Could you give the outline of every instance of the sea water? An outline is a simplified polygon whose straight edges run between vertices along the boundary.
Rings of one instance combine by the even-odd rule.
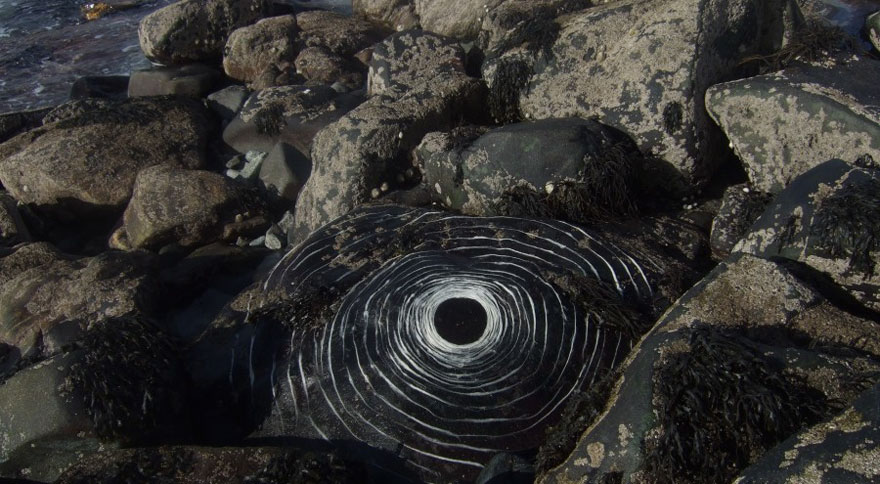
[[[86,21],[80,11],[80,6],[92,0],[0,0],[0,113],[56,105],[66,100],[71,85],[78,77],[90,75],[127,75],[133,70],[150,66],[150,62],[141,54],[137,36],[137,27],[141,17],[175,0],[145,0],[135,8],[112,13],[93,21]],[[815,11],[852,34],[858,34],[867,14],[880,9],[880,0],[801,0],[810,4]],[[281,0],[300,7],[323,8],[351,14],[351,0]]]

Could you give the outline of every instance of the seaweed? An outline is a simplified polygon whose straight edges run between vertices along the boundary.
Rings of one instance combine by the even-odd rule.
[[[515,217],[534,218],[550,218],[554,215],[545,202],[545,196],[526,186],[515,186],[505,191],[492,205],[493,212],[502,215]]]
[[[830,405],[820,393],[793,379],[786,378],[781,367],[762,353],[754,343],[732,332],[698,326],[690,336],[690,350],[673,356],[654,372],[653,383],[660,436],[644,442],[647,483],[701,483],[730,482],[738,472],[753,462],[768,449],[793,433],[824,418],[830,411]]]
[[[498,63],[494,79],[489,89],[487,102],[492,118],[500,124],[514,123],[522,120],[519,97],[521,92],[528,86],[532,70],[531,66],[525,61],[521,59],[501,59]]]
[[[614,371],[609,373],[588,388],[576,393],[570,397],[563,410],[557,423],[546,428],[546,439],[538,451],[536,459],[536,474],[540,475],[564,462],[574,449],[580,437],[598,418],[604,409],[613,387],[618,377],[618,372]]]
[[[72,365],[63,385],[63,392],[67,394],[80,393],[86,413],[92,421],[96,433],[101,439],[119,441],[124,444],[148,442],[178,438],[183,429],[178,425],[186,402],[186,384],[176,350],[170,340],[147,319],[130,316],[105,320],[88,331],[78,344],[84,352],[82,360]]]
[[[272,103],[257,112],[253,117],[253,121],[259,134],[270,136],[278,136],[287,125],[284,115],[284,107],[279,103]]]
[[[245,478],[244,482],[248,484],[313,484],[360,483],[365,482],[365,471],[362,465],[351,463],[342,459],[334,453],[322,454],[311,452],[300,454],[290,452],[284,455],[276,457],[269,461],[265,467],[253,475]]]
[[[835,193],[821,201],[815,215],[810,229],[811,235],[817,237],[817,247],[828,251],[833,257],[849,257],[849,268],[869,277],[874,276],[874,261],[871,254],[880,248],[880,182],[873,177],[860,183],[847,183]]]
[[[781,70],[799,61],[804,62],[813,62],[821,60],[838,52],[855,51],[859,49],[858,42],[840,28],[829,24],[819,18],[811,18],[806,24],[796,31],[789,42],[779,50],[768,55],[755,55],[747,57],[740,61],[740,65],[758,64],[758,69],[761,74]]]

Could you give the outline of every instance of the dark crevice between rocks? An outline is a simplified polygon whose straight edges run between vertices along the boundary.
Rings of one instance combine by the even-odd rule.
[[[604,410],[619,375],[617,371],[611,371],[598,381],[571,396],[565,406],[560,416],[559,422],[546,428],[546,437],[543,444],[539,449],[536,459],[536,475],[541,475],[553,468],[563,463],[575,448],[581,436],[598,418]]]
[[[839,54],[849,52],[865,54],[858,40],[848,34],[841,28],[830,24],[819,18],[811,18],[796,30],[793,36],[782,48],[768,55],[755,55],[747,57],[740,61],[740,66],[747,67],[757,66],[759,75],[784,69],[798,62],[810,63],[820,61]]]
[[[849,269],[869,278],[874,275],[874,261],[872,254],[880,250],[880,182],[875,178],[871,178],[861,183],[855,184],[845,184],[841,189],[820,202],[813,218],[810,230],[812,236],[817,237],[817,246],[829,252],[834,258],[849,258]]]
[[[690,350],[673,356],[653,375],[653,383],[659,429],[659,437],[644,442],[646,483],[704,483],[729,482],[742,470],[768,449],[797,431],[819,421],[831,413],[832,408],[822,395],[793,377],[785,377],[779,363],[765,356],[754,343],[733,332],[697,326],[690,338]]]

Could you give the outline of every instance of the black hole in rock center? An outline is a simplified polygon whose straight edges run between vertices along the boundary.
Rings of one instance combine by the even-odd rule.
[[[487,323],[487,315],[482,305],[473,299],[465,298],[452,298],[441,302],[438,306],[434,315],[434,325],[439,335],[448,342],[459,345],[469,344],[478,340],[484,333]]]

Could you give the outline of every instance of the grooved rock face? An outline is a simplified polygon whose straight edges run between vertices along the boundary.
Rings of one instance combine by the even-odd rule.
[[[413,0],[353,0],[352,5],[353,11],[357,14],[378,23],[384,24],[395,30],[403,31],[413,29],[418,27],[418,19],[415,13],[415,6]]]
[[[224,70],[228,76],[239,81],[250,82],[257,78],[263,71],[272,65],[284,62],[292,62],[296,57],[298,51],[296,37],[299,30],[295,16],[290,15],[262,19],[254,24],[237,29],[231,33],[225,47],[223,61]]]
[[[472,481],[495,452],[533,449],[543,440],[545,425],[555,420],[570,394],[594,381],[621,361],[648,323],[637,307],[653,297],[654,267],[643,266],[617,245],[568,223],[507,217],[481,218],[396,206],[374,206],[357,209],[320,229],[284,257],[248,297],[247,324],[215,325],[198,343],[193,355],[204,358],[194,366],[194,377],[203,383],[209,373],[216,375],[216,386],[201,393],[216,406],[214,389],[218,398],[248,403],[247,418],[260,424],[253,437],[335,439],[360,442],[408,461],[424,480],[437,482]],[[221,350],[223,365],[209,357],[214,347]]]
[[[254,22],[268,14],[271,3],[267,0],[182,0],[155,11],[142,19],[139,28],[139,39],[142,50],[147,57],[155,62],[166,64],[182,64],[200,61],[213,61],[221,58],[228,36],[236,29]]]
[[[36,129],[15,138],[0,146],[0,182],[18,201],[77,213],[98,210],[106,212],[119,210],[127,203],[138,171],[149,166],[162,164],[196,169],[204,164],[204,152],[211,123],[208,111],[197,101],[170,98],[151,98],[112,102]]]

